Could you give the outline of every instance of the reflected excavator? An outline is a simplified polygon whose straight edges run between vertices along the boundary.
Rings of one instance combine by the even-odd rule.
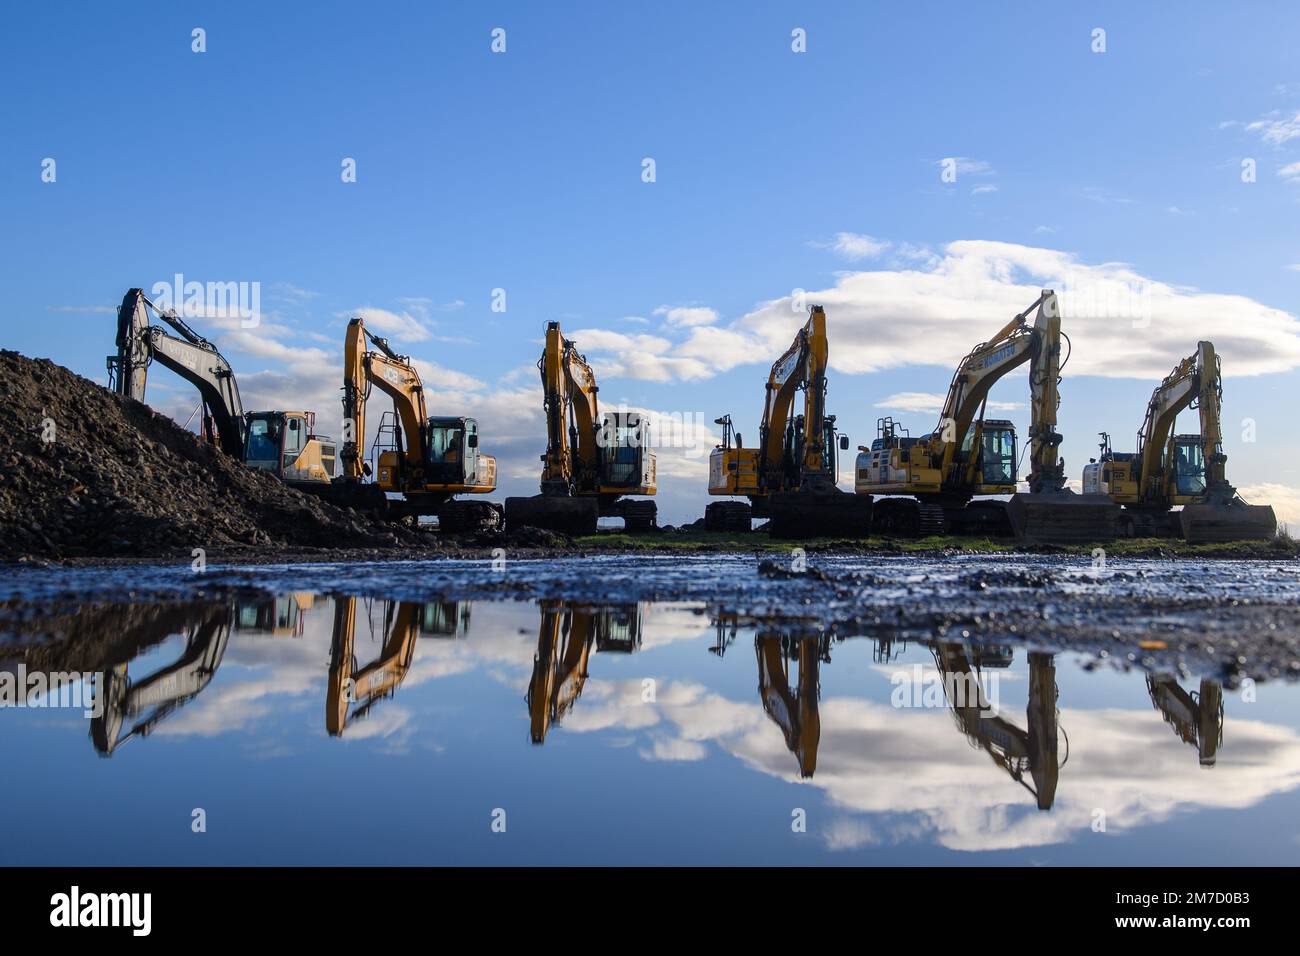
[[[557,600],[540,601],[541,619],[537,652],[526,698],[530,719],[530,736],[533,744],[543,744],[550,728],[561,721],[580,696],[588,676],[588,662],[593,646],[597,652],[631,653],[641,645],[642,608],[639,604],[598,607]]]
[[[781,729],[788,749],[796,756],[801,777],[806,779],[814,776],[820,737],[820,720],[818,708],[820,691],[820,663],[830,663],[830,637],[821,633],[790,636],[786,634],[759,634],[755,639],[759,678],[758,691],[765,712]],[[790,664],[797,661],[798,674],[793,686],[790,677]]]
[[[1058,735],[1065,736],[1059,725],[1057,704],[1059,692],[1056,682],[1053,654],[1031,651],[1028,656],[1030,673],[1026,731],[1022,730],[990,709],[981,685],[982,667],[1005,668],[1012,662],[1010,649],[967,649],[961,642],[941,641],[931,646],[956,725],[974,746],[981,748],[1014,780],[1034,795],[1039,810],[1048,810],[1053,806],[1060,770],[1068,760],[1068,736],[1065,758],[1058,758]]]
[[[315,434],[315,413],[306,411],[244,411],[233,369],[213,344],[200,335],[172,310],[161,310],[137,288],[127,292],[118,311],[117,354],[107,357],[110,389],[121,396],[145,403],[148,366],[155,360],[195,386],[200,393],[201,434],[209,442],[250,467],[268,471],[287,484],[316,494],[327,490],[335,472],[335,447],[331,439]],[[174,331],[150,322],[149,311]]]
[[[709,495],[747,497],[750,503],[731,501],[709,503],[705,515],[705,529],[719,531],[749,531],[754,517],[769,518],[768,530],[774,537],[795,538],[823,536],[864,537],[870,533],[872,497],[845,493],[838,488],[836,416],[826,414],[828,346],[824,308],[815,305],[790,347],[773,365],[769,373],[757,448],[745,448],[728,413],[715,421],[723,428],[722,442],[710,454]],[[804,391],[803,414],[792,415],[797,392]],[[838,436],[838,449],[848,449],[848,436]]]
[[[1108,433],[1102,433],[1101,457],[1084,467],[1083,491],[1108,495],[1123,508],[1119,521],[1119,534],[1131,537],[1163,536],[1180,537],[1194,543],[1273,538],[1278,525],[1271,506],[1246,504],[1226,478],[1221,423],[1222,378],[1220,361],[1211,342],[1200,341],[1195,353],[1183,359],[1152,393],[1137,441],[1137,453],[1113,452]],[[1199,410],[1199,434],[1173,434],[1178,413],[1189,407]]]
[[[548,322],[543,354],[539,361],[547,435],[539,495],[506,499],[505,522],[508,530],[528,526],[576,534],[594,534],[600,517],[621,517],[628,532],[647,532],[655,527],[657,512],[655,501],[626,497],[635,495],[652,496],[656,493],[656,456],[649,447],[648,424],[639,411],[599,412],[595,373],[574,342],[564,337],[558,322]]]
[[[351,319],[346,330],[343,393],[343,417],[347,430],[341,451],[343,475],[335,491],[351,505],[392,518],[408,519],[436,514],[441,531],[459,532],[500,527],[502,518],[500,506],[490,502],[457,499],[453,496],[490,494],[496,487],[496,459],[480,452],[477,420],[463,417],[428,417],[421,378],[410,357],[399,355],[386,341],[367,330],[361,317]],[[378,452],[377,469],[363,459],[366,440],[366,403],[373,384],[393,399],[394,409],[384,414],[371,449],[371,458]],[[402,499],[389,499],[389,493],[402,495]],[[374,483],[364,482],[375,471]]]
[[[1056,431],[1061,367],[1061,321],[1056,293],[1044,289],[1034,304],[1007,323],[993,338],[976,346],[960,363],[949,387],[938,427],[929,435],[913,438],[890,417],[877,420],[878,435],[869,449],[862,445],[856,463],[855,489],[859,494],[888,496],[874,501],[874,530],[912,536],[957,532],[1013,535],[1025,541],[1082,542],[1106,541],[1115,538],[1118,507],[1104,494],[1076,494],[1067,488],[1063,462],[1057,455],[1063,437]],[[1017,492],[1016,430],[1010,421],[984,419],[989,390],[1004,375],[1028,361],[1031,398],[1029,493]],[[1010,500],[978,497],[1010,495]]]
[[[236,601],[234,611],[234,630],[238,632],[247,631],[253,636],[287,637],[300,638],[304,635],[306,613],[314,606],[314,595],[310,592],[295,592],[253,601]]]
[[[382,625],[385,636],[379,657],[360,668],[355,655],[356,616],[358,599],[354,597],[338,597],[336,601],[326,699],[326,728],[330,736],[341,736],[349,722],[364,718],[378,702],[392,695],[405,678],[412,663],[416,641],[420,633],[421,605],[415,602],[385,601]]]
[[[210,606],[198,611],[193,622],[186,625],[184,650],[175,661],[140,680],[132,680],[128,672],[129,662],[122,662],[104,670],[96,688],[98,716],[92,717],[90,732],[93,745],[101,756],[109,757],[123,744],[132,738],[148,736],[159,723],[198,695],[210,682],[221,664],[231,632],[231,609],[227,606]],[[127,720],[145,715],[124,732],[123,727]],[[165,622],[161,625],[170,633],[170,627]]]
[[[1179,738],[1198,751],[1200,766],[1209,768],[1215,765],[1219,748],[1222,744],[1224,707],[1221,682],[1207,677],[1200,680],[1199,692],[1189,692],[1183,689],[1173,674],[1152,674],[1147,677],[1147,688],[1153,704],[1168,724],[1173,727]]]

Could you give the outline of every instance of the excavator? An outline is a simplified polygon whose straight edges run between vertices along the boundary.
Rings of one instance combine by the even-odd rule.
[[[1221,425],[1222,378],[1220,361],[1211,342],[1200,341],[1196,352],[1182,360],[1153,392],[1137,437],[1137,453],[1114,452],[1107,433],[1102,433],[1101,456],[1084,467],[1083,490],[1107,495],[1123,507],[1119,520],[1119,534],[1128,537],[1166,536],[1184,538],[1191,543],[1273,538],[1278,524],[1271,506],[1246,504],[1226,478]],[[1178,413],[1190,406],[1199,410],[1200,434],[1173,434]]]
[[[792,636],[777,634],[758,634],[755,639],[759,678],[758,692],[765,712],[781,728],[787,747],[797,758],[801,778],[810,779],[815,772],[820,733],[820,720],[818,708],[820,689],[819,675],[821,663],[830,661],[829,651],[830,639],[824,632]],[[793,687],[790,678],[789,666],[791,661],[797,661],[798,674]]]
[[[326,726],[329,736],[340,737],[349,722],[364,718],[377,702],[392,695],[405,678],[412,664],[416,641],[420,634],[421,606],[415,602],[386,601],[383,615],[384,641],[379,657],[362,667],[358,667],[355,651],[357,597],[336,597],[326,698]]]
[[[185,628],[185,648],[176,660],[139,680],[132,680],[125,661],[102,671],[95,693],[102,698],[101,714],[92,718],[90,732],[93,745],[100,756],[109,757],[123,744],[132,738],[148,736],[158,724],[198,695],[209,684],[222,662],[231,632],[231,609],[223,604],[202,609]],[[151,622],[148,626],[160,640],[172,632],[166,623]],[[126,721],[142,715],[140,719],[124,732]]]
[[[1207,677],[1200,680],[1199,692],[1184,691],[1173,674],[1159,673],[1147,676],[1147,688],[1153,705],[1161,714],[1165,722],[1172,726],[1181,740],[1197,749],[1200,766],[1210,768],[1216,764],[1218,751],[1223,739],[1223,723],[1224,711],[1222,686],[1219,681]]]
[[[825,414],[828,344],[824,309],[816,304],[788,350],[773,364],[768,379],[757,448],[745,448],[729,414],[715,420],[723,429],[722,441],[710,454],[709,495],[747,497],[749,502],[712,502],[706,507],[705,528],[718,531],[749,531],[754,517],[769,518],[768,530],[774,537],[865,536],[871,532],[872,497],[845,493],[837,487],[837,468],[835,416]],[[803,414],[792,415],[796,393],[804,392]],[[849,448],[847,436],[839,436],[839,449]]]
[[[588,662],[593,646],[597,652],[631,653],[640,646],[642,615],[640,604],[596,607],[558,600],[543,600],[537,652],[526,698],[530,719],[530,736],[533,744],[542,745],[551,726],[559,723],[581,695],[588,675]]]
[[[463,417],[427,417],[422,381],[410,357],[399,355],[386,341],[367,330],[361,317],[351,319],[346,330],[343,393],[343,417],[352,427],[341,448],[343,473],[337,493],[349,504],[391,518],[417,518],[421,515],[436,515],[442,532],[457,532],[500,527],[502,516],[500,506],[490,502],[455,499],[460,494],[483,495],[496,490],[496,459],[480,452],[477,420]],[[394,409],[383,417],[371,452],[379,451],[374,483],[364,482],[374,471],[363,457],[366,435],[366,401],[374,384],[393,399]],[[389,492],[403,495],[401,500],[389,499]]]
[[[914,536],[947,532],[1009,534],[1026,541],[1081,542],[1105,541],[1115,538],[1118,508],[1105,494],[1077,494],[1067,488],[1063,461],[1057,455],[1063,437],[1056,431],[1063,335],[1057,298],[1053,290],[1043,290],[1034,304],[1007,323],[993,338],[976,346],[958,365],[948,391],[939,424],[930,435],[912,438],[889,417],[877,421],[878,436],[869,448],[862,445],[856,463],[855,491],[864,495],[885,495],[874,502],[874,530]],[[1004,375],[1028,361],[1031,392],[1029,493],[1017,492],[1016,428],[1010,421],[984,419],[988,391]],[[976,497],[1010,494],[1009,501]],[[1027,317],[1036,311],[1032,325]]]
[[[195,386],[200,394],[202,436],[227,454],[254,468],[269,471],[282,481],[306,491],[327,489],[335,473],[335,446],[330,438],[315,434],[315,413],[306,411],[244,411],[236,379],[228,362],[211,342],[201,336],[172,310],[161,310],[137,288],[127,292],[118,311],[117,354],[107,357],[110,388],[119,395],[144,403],[148,368],[155,360]],[[150,311],[176,333],[150,322]]]
[[[563,337],[558,321],[547,323],[545,346],[539,364],[548,437],[538,495],[506,498],[505,523],[508,530],[528,526],[576,534],[594,534],[600,517],[621,517],[628,532],[648,531],[655,526],[657,511],[654,500],[628,498],[633,495],[653,496],[656,491],[656,456],[648,446],[648,423],[634,410],[600,414],[595,373],[574,342]]]
[[[1029,653],[1029,696],[1026,713],[1028,730],[1022,730],[1003,717],[993,714],[983,696],[979,679],[984,665],[1003,669],[1011,663],[1010,649],[969,650],[959,641],[938,641],[931,646],[946,694],[951,694],[954,687],[962,692],[949,697],[949,704],[956,726],[975,746],[985,750],[997,765],[1034,796],[1038,810],[1050,810],[1054,802],[1060,769],[1068,762],[1068,736],[1064,759],[1058,755],[1058,736],[1065,736],[1059,725],[1057,704],[1059,692],[1056,682],[1053,654],[1035,651]]]

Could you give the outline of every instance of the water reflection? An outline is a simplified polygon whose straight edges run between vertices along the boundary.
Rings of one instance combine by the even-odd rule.
[[[91,719],[91,738],[96,751],[103,756],[111,756],[115,750],[130,739],[148,736],[157,725],[194,698],[209,684],[222,662],[230,636],[232,615],[229,607],[194,608],[195,619],[185,625],[183,650],[176,660],[142,677],[133,678],[129,671],[130,659],[114,662],[102,672],[97,693],[100,697],[101,713]],[[165,639],[173,633],[169,619],[149,618],[132,637],[136,648],[150,646]],[[122,731],[126,722],[142,716],[128,730]]]
[[[633,653],[641,644],[642,609],[639,604],[602,607],[556,600],[540,601],[540,622],[538,642],[526,699],[530,720],[530,737],[534,744],[542,745],[552,725],[558,724],[580,696],[588,676],[588,659],[594,645],[597,652]]]
[[[1032,650],[1027,656],[1030,670],[1026,728],[1022,729],[993,711],[984,695],[983,667],[1007,669],[1013,661],[1013,651],[1008,647],[968,648],[959,642],[937,641],[930,645],[956,726],[976,746],[982,749],[1015,781],[1033,794],[1039,810],[1050,810],[1055,798],[1059,771],[1066,761],[1058,758],[1058,691],[1053,655]]]
[[[1201,767],[1215,767],[1219,748],[1223,739],[1223,690],[1220,682],[1209,678],[1201,678],[1199,692],[1189,692],[1181,688],[1173,674],[1162,673],[1147,676],[1147,688],[1153,704],[1167,723],[1171,725],[1181,740],[1197,750]]]
[[[781,730],[788,748],[796,756],[801,778],[811,778],[815,772],[821,728],[818,707],[820,693],[819,664],[830,662],[830,638],[823,633],[797,634],[776,632],[756,634],[755,643],[758,668],[758,692],[764,711]],[[791,682],[789,666],[794,663],[796,679]]]
[[[554,600],[521,603],[417,602],[292,594],[214,604],[100,605],[52,620],[61,640],[21,644],[27,665],[95,672],[104,710],[89,722],[93,750],[110,757],[127,741],[160,731],[179,738],[240,731],[255,740],[294,697],[324,703],[328,738],[417,740],[428,732],[452,740],[469,725],[512,727],[539,746],[553,733],[618,735],[647,761],[694,761],[725,755],[742,771],[818,786],[833,807],[861,814],[886,813],[885,806],[915,808],[950,845],[986,845],[1000,838],[1025,846],[1059,840],[1085,807],[1118,806],[1131,816],[1167,816],[1170,807],[1219,799],[1244,805],[1300,780],[1300,745],[1289,727],[1235,720],[1230,777],[1212,791],[1183,779],[1176,766],[1192,756],[1139,710],[1097,706],[1066,712],[1086,747],[1082,767],[1071,765],[1055,656],[1043,651],[941,639],[919,642],[833,637],[812,621],[777,622],[640,603],[609,605]],[[1146,698],[1204,768],[1224,761],[1224,689],[1210,676],[1186,690],[1173,674],[1146,675]],[[451,681],[476,671],[512,693],[508,708],[479,690],[457,699],[459,724],[390,704],[374,717],[382,701],[410,692],[429,681]],[[925,671],[928,692],[919,715],[903,710],[879,682],[908,668]],[[999,816],[1015,806],[1065,815],[1059,826],[1040,828]],[[844,823],[836,847],[860,847],[864,830]],[[997,687],[1023,689],[1024,708],[999,705]],[[1071,694],[1093,679],[1072,668]],[[283,752],[301,741],[292,735],[267,751]],[[957,739],[989,758],[965,758]],[[643,683],[655,680],[659,696],[644,697]],[[976,764],[990,762],[999,772],[993,781]],[[755,657],[733,652],[752,638]],[[1008,777],[1029,799],[1008,795]]]

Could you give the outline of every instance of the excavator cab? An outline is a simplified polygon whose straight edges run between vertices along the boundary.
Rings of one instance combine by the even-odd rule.
[[[1195,497],[1204,496],[1206,489],[1206,465],[1203,447],[1203,439],[1200,434],[1194,435],[1175,435],[1171,442],[1170,456],[1173,472],[1171,476],[1175,501],[1182,496]]]
[[[597,437],[600,450],[601,492],[644,494],[655,485],[655,454],[650,451],[647,424],[638,412],[615,412],[605,414]]]
[[[336,455],[333,440],[315,434],[315,417],[313,412],[282,411],[249,412],[245,417],[244,463],[250,467],[269,471],[288,483],[329,483],[334,477]]]
[[[993,494],[1013,491],[1017,480],[1017,437],[1014,423],[1004,420],[987,420],[980,425],[980,446],[977,466],[979,478],[978,494]],[[962,455],[969,456],[974,441],[976,429],[972,427],[963,444]],[[1005,489],[997,489],[997,486],[1009,486]]]
[[[427,439],[428,459],[426,465],[426,477],[429,484],[474,486],[495,484],[495,460],[480,454],[478,426],[475,419],[456,417],[432,417],[427,422]],[[491,475],[487,475],[490,464]]]

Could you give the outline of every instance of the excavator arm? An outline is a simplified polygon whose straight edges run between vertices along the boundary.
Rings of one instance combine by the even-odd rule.
[[[130,289],[124,298],[118,312],[117,355],[108,357],[108,365],[112,387],[120,395],[144,402],[148,366],[154,359],[195,386],[212,418],[216,436],[223,451],[242,460],[245,440],[244,410],[231,366],[212,343],[201,336],[172,311],[160,311],[144,294],[142,289]],[[148,309],[176,331],[175,335],[149,321]]]
[[[797,334],[791,346],[772,366],[767,383],[763,417],[760,429],[760,444],[765,482],[769,488],[785,487],[787,452],[794,452],[796,458],[792,463],[798,470],[798,486],[815,482],[829,472],[830,455],[825,440],[825,406],[828,347],[824,309],[817,304],[810,308],[809,319]],[[796,395],[801,388],[805,394],[801,438],[794,449],[789,449],[785,440]]]
[[[363,717],[379,701],[392,694],[405,678],[411,666],[420,623],[420,605],[415,602],[389,602],[384,616],[385,638],[379,657],[359,669],[355,657],[356,597],[344,597],[336,600],[327,693],[326,731],[332,736],[341,736],[349,721]],[[349,709],[353,703],[361,704],[349,716]]]
[[[599,491],[599,454],[596,445],[596,432],[599,419],[598,390],[593,369],[573,344],[563,337],[558,321],[547,325],[545,348],[538,365],[542,382],[547,430],[547,444],[541,483],[543,494],[569,494]]]
[[[424,432],[427,416],[422,381],[410,357],[400,355],[389,346],[388,342],[365,329],[363,318],[357,317],[350,320],[345,339],[344,393],[344,419],[352,423],[352,440],[344,442],[342,453],[346,478],[361,479],[363,472],[362,460],[365,442],[365,400],[372,382],[392,398],[404,438],[402,452],[412,476],[422,472],[426,455]],[[368,350],[367,341],[375,347]]]
[[[977,454],[958,469],[956,459],[971,428],[982,415],[989,391],[997,381],[1026,362],[1030,362],[1031,407],[1030,448],[1031,466],[1030,489],[1037,492],[1050,475],[1062,473],[1055,454],[1062,438],[1056,431],[1060,362],[1060,317],[1055,293],[1044,289],[1036,301],[1004,326],[995,336],[973,349],[959,365],[950,384],[939,424],[930,439],[931,465],[941,470],[946,485],[968,487],[976,482]],[[1032,326],[1027,317],[1036,310]]]

